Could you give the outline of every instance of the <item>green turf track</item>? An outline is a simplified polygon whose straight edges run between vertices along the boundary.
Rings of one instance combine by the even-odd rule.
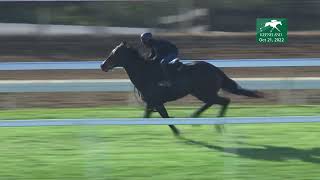
[[[0,110],[0,120],[7,119],[53,119],[76,118],[127,118],[125,117],[136,118],[143,116],[143,107],[99,107],[97,108],[29,108],[22,109],[4,110]],[[240,117],[263,116],[313,116],[320,115],[320,106],[313,105],[295,106],[266,106],[258,105],[256,106],[233,106],[229,107],[226,115],[229,117]],[[192,107],[188,106],[184,107],[170,106],[167,107],[169,115],[173,117],[187,117],[193,113],[198,107]],[[214,105],[214,108],[211,108],[204,113],[202,117],[215,117],[218,113],[218,107]],[[158,113],[154,113],[152,117],[159,117]]]
[[[138,179],[197,179],[203,179],[280,180],[286,179],[297,180],[312,180],[320,178],[320,123],[301,123],[297,124],[226,125],[223,135],[216,132],[214,126],[205,125],[201,126],[178,126],[182,132],[183,138],[174,138],[167,126],[86,126],[50,127],[0,128],[0,180],[24,180],[31,179],[69,180]],[[0,110],[0,119],[78,118],[133,117],[139,117],[142,113],[142,109],[138,108],[103,107],[104,108],[58,109],[34,109]],[[260,107],[240,106],[232,106],[228,112],[227,116],[276,116],[299,115],[320,115],[320,106],[264,106]],[[169,107],[169,113],[176,117],[187,117],[195,108],[181,107]],[[213,116],[218,112],[210,110],[203,117]]]

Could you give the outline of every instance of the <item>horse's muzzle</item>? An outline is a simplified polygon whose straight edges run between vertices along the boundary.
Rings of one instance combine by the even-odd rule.
[[[102,71],[107,72],[111,69],[109,68],[108,68],[104,65],[106,64],[101,64],[100,67]]]

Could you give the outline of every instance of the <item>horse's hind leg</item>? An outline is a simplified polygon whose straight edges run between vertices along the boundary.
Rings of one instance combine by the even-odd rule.
[[[163,106],[165,105],[159,105],[161,106],[157,106],[156,109],[158,111],[162,118],[169,118],[169,116],[165,107]],[[174,135],[179,136],[180,134],[179,130],[173,125],[169,125],[169,126],[174,134]]]
[[[224,97],[216,96],[213,100],[215,104],[218,104],[222,106],[218,115],[218,117],[224,117],[229,104],[230,104],[230,99]],[[224,128],[224,126],[222,125],[215,125],[216,130],[220,133],[223,132]]]
[[[224,97],[217,96],[214,100],[215,104],[218,104],[222,106],[222,107],[218,115],[218,117],[224,117],[229,104],[230,104],[230,99]]]
[[[202,113],[207,109],[213,105],[213,103],[209,102],[210,103],[206,103],[195,112],[191,115],[192,118],[196,118],[200,116],[201,112]]]
[[[225,114],[227,109],[230,102],[230,99],[223,97],[221,97],[216,94],[212,95],[208,97],[209,96],[198,96],[194,94],[194,96],[205,103],[205,105],[204,105],[193,114],[192,113],[192,117],[197,117],[203,112],[214,104],[217,104],[222,106],[222,107],[219,113],[218,117],[223,117]]]

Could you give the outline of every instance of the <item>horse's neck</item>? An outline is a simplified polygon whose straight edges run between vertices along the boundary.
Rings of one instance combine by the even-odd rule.
[[[131,81],[139,91],[143,91],[146,84],[146,82],[148,78],[148,76],[145,70],[146,68],[146,64],[142,62],[131,61],[129,64],[124,67]]]

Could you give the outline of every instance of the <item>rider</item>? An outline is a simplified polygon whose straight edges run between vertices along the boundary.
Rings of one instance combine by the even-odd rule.
[[[149,55],[149,59],[153,60],[160,63],[163,72],[165,77],[165,81],[160,82],[159,85],[161,86],[165,86],[170,87],[171,85],[170,78],[169,80],[168,64],[172,64],[176,62],[175,59],[177,58],[178,54],[178,50],[176,46],[170,42],[165,40],[155,39],[153,38],[151,33],[150,32],[146,32],[146,33],[141,34],[140,38],[143,45],[148,48],[151,49],[151,54]]]

